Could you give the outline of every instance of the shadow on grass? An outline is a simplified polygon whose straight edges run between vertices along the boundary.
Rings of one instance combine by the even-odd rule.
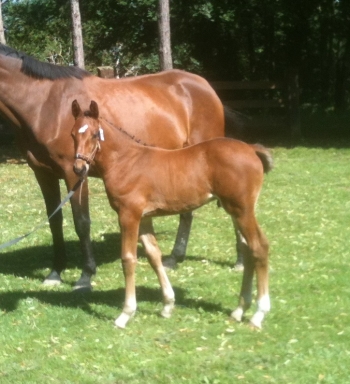
[[[45,268],[52,269],[53,253],[53,248],[50,244],[43,246],[32,246],[27,248],[11,250],[10,248],[5,252],[0,253],[0,273],[5,274],[9,274],[22,277],[35,278],[39,278],[38,270]],[[93,246],[96,257],[97,266],[113,262],[119,258],[120,254],[120,233],[105,234],[105,241],[97,242],[93,242]],[[79,241],[68,241],[65,243],[67,254],[67,269],[76,268],[80,269],[82,266],[81,251]]]
[[[46,268],[51,269],[53,256],[52,251],[52,245],[37,246],[11,251],[0,253],[0,273],[35,279],[42,280],[44,276],[38,271]],[[104,235],[104,240],[99,242],[93,242],[94,252],[97,266],[115,262],[120,259],[121,239],[119,233],[109,233]],[[78,241],[66,241],[67,261],[67,269],[72,269],[74,268],[81,269],[82,265],[80,245]],[[217,264],[223,267],[234,268],[236,255],[232,255],[232,261],[226,261],[212,260],[208,259],[208,262]],[[197,261],[202,264],[204,258],[197,255],[191,255],[186,257],[184,263],[179,264],[179,268],[186,263],[186,260]],[[139,244],[138,249],[138,258],[145,258],[146,256],[143,249]]]
[[[62,292],[48,288],[47,291],[42,290],[34,291],[13,291],[0,293],[0,309],[6,312],[16,311],[19,301],[30,298],[35,298],[41,302],[49,305],[70,308],[80,308],[85,312],[93,316],[105,319],[107,317],[92,309],[91,304],[98,304],[120,309],[125,298],[125,291],[123,287],[115,290],[101,291],[94,291],[90,293],[68,292]],[[51,268],[52,246],[36,246],[0,254],[1,263],[0,274],[29,278],[42,281],[43,277],[40,271],[44,268]],[[116,262],[119,258],[120,252],[120,234],[116,233],[104,234],[104,241],[94,243],[94,249],[97,256],[97,265]],[[200,301],[188,298],[186,293],[191,289],[191,285],[184,287],[174,286],[177,306],[203,310],[207,312],[224,312],[229,314],[229,309],[225,309],[221,305],[201,300]],[[161,288],[151,288],[143,286],[136,286],[138,302],[147,302],[162,303]],[[68,254],[72,256],[68,263],[68,268],[81,268],[81,262],[78,256],[81,254],[78,241],[71,241],[66,244]],[[204,257],[196,256],[189,256],[188,260],[202,262]],[[231,264],[215,261],[218,265],[233,267],[234,259]],[[138,252],[140,258],[145,257],[143,250],[140,246]]]
[[[125,298],[125,292],[124,288],[118,288],[117,290],[97,291],[83,294],[74,292],[42,291],[15,291],[0,293],[0,309],[7,313],[15,311],[18,306],[20,301],[29,299],[35,299],[43,304],[66,308],[79,308],[90,315],[103,320],[110,319],[92,308],[92,305],[106,305],[120,311]],[[176,305],[182,307],[187,307],[211,313],[221,312],[230,313],[229,309],[224,308],[219,304],[208,302],[204,300],[199,301],[192,299],[186,297],[186,290],[178,287],[174,287],[176,301]],[[160,288],[151,288],[143,286],[138,286],[136,290],[138,303],[145,302],[149,302],[157,304],[162,302],[162,300]],[[156,313],[150,309],[149,313]]]

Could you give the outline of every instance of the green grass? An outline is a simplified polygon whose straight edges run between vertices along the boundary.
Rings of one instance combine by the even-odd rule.
[[[70,261],[64,276],[64,284],[57,288],[42,287],[41,283],[51,265],[51,238],[47,226],[0,255],[0,383],[7,383],[201,383],[349,383],[348,362],[350,358],[350,315],[349,250],[348,246],[350,202],[350,148],[297,147],[292,149],[278,147],[273,150],[276,167],[266,178],[257,210],[259,220],[270,241],[270,278],[272,310],[265,320],[262,332],[250,330],[246,322],[239,324],[229,321],[228,314],[235,307],[242,275],[233,271],[235,245],[230,220],[221,209],[212,204],[196,211],[187,259],[177,270],[168,274],[176,292],[177,306],[172,318],[168,320],[159,317],[161,296],[155,275],[140,252],[137,276],[138,312],[125,331],[114,329],[113,322],[121,308],[124,292],[119,256],[120,241],[115,213],[109,207],[100,180],[91,180],[91,201],[92,235],[99,271],[94,280],[94,291],[88,295],[72,294],[72,286],[80,274],[79,246],[73,227],[69,204],[64,209],[65,220],[64,227]],[[0,180],[0,243],[29,231],[45,218],[44,204],[33,175],[25,163],[16,164],[5,149],[1,147]],[[156,219],[155,225],[160,245],[165,255],[169,254],[174,240],[177,217]]]

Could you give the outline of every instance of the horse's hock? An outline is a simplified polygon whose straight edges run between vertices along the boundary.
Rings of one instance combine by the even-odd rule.
[[[295,69],[288,70],[284,80],[280,81],[214,81],[210,83],[218,94],[223,104],[241,113],[241,120],[243,121],[244,135],[252,138],[261,137],[265,137],[271,135],[282,135],[293,140],[299,139],[301,135],[299,104],[299,95],[298,74]]]

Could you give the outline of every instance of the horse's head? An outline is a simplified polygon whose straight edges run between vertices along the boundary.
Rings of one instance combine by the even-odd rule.
[[[75,160],[73,168],[75,173],[80,176],[85,176],[89,169],[90,164],[94,159],[96,153],[100,147],[101,134],[101,128],[99,122],[99,112],[97,103],[91,100],[90,109],[86,111],[82,111],[76,99],[72,103],[72,113],[75,119],[75,123],[71,133],[74,140],[75,152]]]

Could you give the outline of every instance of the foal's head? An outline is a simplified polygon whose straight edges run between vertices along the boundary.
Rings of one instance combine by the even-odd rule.
[[[100,148],[100,140],[103,140],[103,132],[98,120],[99,114],[98,106],[95,101],[91,101],[90,109],[86,111],[82,111],[76,99],[72,103],[72,113],[75,119],[75,123],[71,133],[74,140],[75,152],[74,172],[80,176],[84,176],[87,174],[90,165],[94,159],[96,153]]]

